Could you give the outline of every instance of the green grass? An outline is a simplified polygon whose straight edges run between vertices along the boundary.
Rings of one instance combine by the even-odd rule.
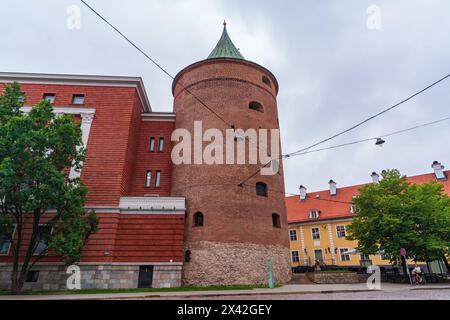
[[[93,289],[71,290],[45,291],[34,291],[26,290],[21,293],[27,295],[53,295],[76,294],[98,294],[121,293],[133,293],[172,292],[195,291],[203,291],[236,290],[249,290],[257,288],[268,288],[268,285],[231,285],[227,286],[223,285],[214,285],[210,286],[203,287],[193,286],[184,286],[173,288],[143,288],[121,289]],[[10,295],[10,291],[0,291],[0,295]],[[275,287],[280,287],[280,285],[275,285]]]

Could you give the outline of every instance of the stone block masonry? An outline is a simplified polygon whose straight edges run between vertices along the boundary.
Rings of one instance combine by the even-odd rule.
[[[353,272],[315,272],[313,273],[307,273],[307,277],[312,281],[317,284],[351,284],[360,282],[357,273]]]
[[[125,289],[138,287],[139,265],[80,265],[81,273],[81,289]],[[62,265],[36,265],[31,271],[39,271],[39,275],[36,282],[26,282],[23,289],[36,291],[59,290],[66,290],[66,283],[67,279],[70,275],[66,273],[66,268]],[[153,271],[153,276],[152,287],[157,288],[164,288],[181,286],[181,281],[182,265],[155,265]],[[0,265],[0,290],[9,290],[12,265]]]
[[[222,243],[205,241],[190,243],[191,261],[184,264],[183,285],[196,285],[200,286],[217,285],[249,284],[267,284],[267,259],[271,258],[273,262],[274,279],[275,283],[285,283],[291,279],[290,258],[289,250],[285,246],[263,245],[248,243]]]

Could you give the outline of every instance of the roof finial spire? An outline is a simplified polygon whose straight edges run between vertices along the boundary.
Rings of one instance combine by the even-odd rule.
[[[224,19],[223,25],[224,25],[222,34],[220,39],[213,51],[212,51],[208,57],[208,59],[217,58],[228,58],[241,59],[245,60],[241,53],[239,51],[234,45],[229,37],[226,26],[227,24],[225,20]]]

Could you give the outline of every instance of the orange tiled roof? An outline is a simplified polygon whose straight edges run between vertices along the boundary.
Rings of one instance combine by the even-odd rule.
[[[308,222],[326,220],[341,218],[350,218],[354,216],[350,210],[350,202],[352,201],[352,197],[358,194],[358,190],[366,184],[362,184],[339,188],[338,187],[336,196],[331,196],[329,189],[316,192],[309,192],[307,195],[307,199],[302,202],[298,196],[285,197],[285,201],[287,209],[287,213],[288,223],[303,222]],[[409,182],[418,184],[428,182],[432,180],[436,181],[434,173],[412,176],[407,178]],[[444,184],[444,191],[450,195],[450,169],[444,172],[449,179],[437,182]],[[321,215],[316,219],[309,218],[310,210],[312,209],[319,210]],[[315,199],[318,194],[319,198]]]

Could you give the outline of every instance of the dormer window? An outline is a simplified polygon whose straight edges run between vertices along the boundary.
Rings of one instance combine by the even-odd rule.
[[[351,204],[350,207],[350,213],[355,214],[356,212],[356,205],[355,204]]]
[[[309,215],[309,217],[313,219],[315,218],[319,218],[320,214],[320,211],[315,209],[311,209]]]

